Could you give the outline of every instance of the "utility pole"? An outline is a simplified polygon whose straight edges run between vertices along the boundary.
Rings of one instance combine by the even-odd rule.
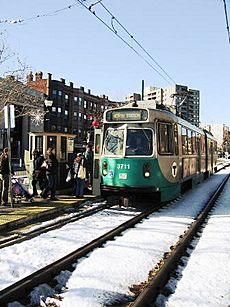
[[[144,100],[144,80],[142,80],[142,91],[141,100]]]
[[[15,126],[15,120],[14,109],[14,105],[7,105],[4,107],[5,123],[5,127],[7,130],[7,140],[8,152],[9,170],[9,186],[10,202],[11,208],[13,208],[13,204],[12,187],[12,176],[11,171],[12,173],[11,155],[11,135],[10,137],[11,128],[14,128]]]

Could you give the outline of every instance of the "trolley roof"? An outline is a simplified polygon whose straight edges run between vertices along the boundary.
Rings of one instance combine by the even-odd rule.
[[[179,124],[183,126],[200,134],[204,134],[204,131],[204,130],[194,125],[178,116],[177,116],[163,105],[161,106],[164,108],[157,108],[157,104],[152,101],[137,101],[139,102],[129,103],[124,106],[116,108],[106,110],[104,113],[103,123],[149,123],[153,122],[157,119],[159,121],[165,121],[174,122]],[[209,138],[215,139],[208,131],[205,131],[211,137]]]

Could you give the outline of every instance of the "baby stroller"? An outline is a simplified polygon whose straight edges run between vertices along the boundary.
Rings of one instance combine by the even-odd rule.
[[[23,183],[23,178],[18,178],[12,177],[12,190],[13,202],[16,203],[20,203],[23,198],[27,201],[31,202],[33,201],[33,197],[29,192]]]

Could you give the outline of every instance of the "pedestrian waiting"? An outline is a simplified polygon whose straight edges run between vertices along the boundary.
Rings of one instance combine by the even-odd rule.
[[[44,161],[45,160],[43,155],[37,150],[35,149],[32,154],[33,154],[33,165],[32,182],[33,192],[33,196],[37,196],[38,195],[37,188],[37,184],[38,184],[41,191],[47,186],[46,171],[46,169],[41,167]]]
[[[81,153],[77,153],[76,157],[74,160],[73,165],[74,183],[74,195],[77,197],[83,197],[84,190],[85,186],[85,182],[87,181],[87,177],[86,162],[84,155]]]
[[[58,175],[58,161],[55,154],[55,148],[51,147],[49,149],[48,147],[46,158],[41,167],[44,168],[46,175],[47,181],[47,185],[43,190],[41,194],[41,197],[45,199],[48,197],[49,191],[50,193],[50,200],[58,200],[58,198],[56,198],[57,175]]]
[[[7,148],[8,147],[4,148],[2,153],[0,156],[0,172],[1,176],[0,189],[0,203],[1,201],[3,206],[9,205],[8,204],[8,197],[9,187],[10,181],[9,183],[10,177],[9,156],[8,155],[9,153]],[[11,171],[12,173],[12,170]]]
[[[91,144],[88,144],[86,148],[86,150],[84,154],[86,160],[86,164],[88,177],[88,188],[92,188],[93,180],[93,163],[94,157],[93,148]]]

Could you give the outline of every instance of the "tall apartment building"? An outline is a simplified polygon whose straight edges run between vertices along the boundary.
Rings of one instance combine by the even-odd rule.
[[[73,81],[66,85],[65,79],[55,80],[52,79],[52,74],[48,73],[47,78],[43,78],[43,72],[35,72],[35,77],[31,71],[27,78],[27,86],[37,90],[46,94],[49,98],[53,100],[53,104],[49,111],[45,116],[44,125],[44,132],[52,132],[72,134],[76,135],[75,142],[77,144],[82,144],[86,139],[88,130],[92,129],[92,121],[95,119],[100,120],[104,110],[113,105],[114,103],[108,100],[108,96],[103,95],[99,97],[91,94],[90,89],[86,92],[83,86],[78,88],[74,87]]]
[[[163,104],[165,104],[171,107],[174,107],[175,109],[176,114],[180,116],[194,125],[199,126],[200,118],[199,113],[200,115],[200,94],[199,90],[191,89],[190,90],[187,86],[174,84],[174,85],[168,87],[164,89],[163,90]]]
[[[144,100],[153,100],[157,103],[167,105],[171,110],[171,111],[180,116],[186,120],[199,127],[200,100],[200,94],[198,90],[190,89],[187,86],[174,84],[174,85],[164,88],[160,88],[153,86],[145,87],[144,92]],[[140,94],[135,93],[126,97],[126,101],[133,101],[133,98],[140,96]]]

